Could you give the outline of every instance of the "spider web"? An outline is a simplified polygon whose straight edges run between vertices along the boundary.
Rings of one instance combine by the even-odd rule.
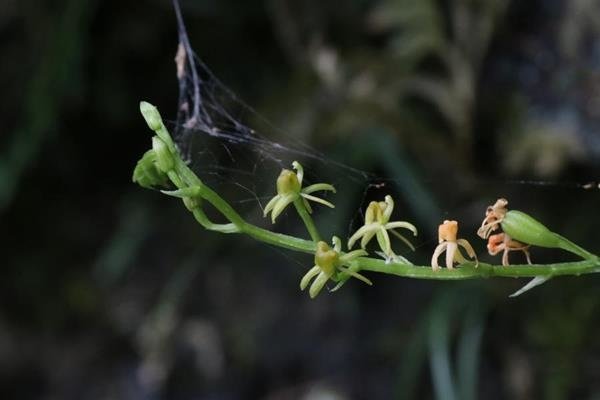
[[[179,98],[176,121],[171,126],[173,138],[185,160],[204,182],[215,189],[246,216],[260,214],[255,212],[257,207],[262,210],[267,201],[275,194],[275,181],[282,168],[291,169],[292,161],[299,161],[304,167],[306,185],[319,182],[331,183],[338,188],[349,185],[360,189],[364,200],[371,191],[383,188],[389,180],[331,159],[309,145],[292,137],[276,127],[240,99],[236,94],[220,81],[193,51],[186,29],[178,1],[174,0],[173,4],[177,20],[179,42],[175,59],[179,91]],[[241,121],[248,118],[265,128],[259,132]],[[363,215],[358,211],[353,217],[348,230],[353,226],[355,220]],[[330,201],[335,201],[335,197],[324,194]],[[269,132],[269,137],[262,135],[264,131]]]
[[[387,178],[352,167],[342,162],[334,160],[271,124],[218,79],[194,52],[188,36],[178,0],[172,0],[177,20],[179,43],[175,59],[179,91],[179,97],[176,120],[172,125],[172,134],[181,153],[192,169],[210,186],[217,190],[247,218],[261,219],[262,209],[266,203],[275,193],[275,181],[282,168],[291,169],[291,161],[299,161],[305,168],[305,183],[327,182],[346,192],[353,189],[355,194],[363,199],[358,203],[338,221],[332,221],[331,233],[348,235],[362,223],[362,211],[366,202],[371,199],[381,199],[388,193],[401,202],[403,197],[395,197],[395,190],[407,195],[403,188],[408,183],[404,180]],[[483,181],[472,181],[472,185],[505,186],[513,185],[543,188],[562,188],[595,190],[600,188],[598,182],[558,182],[535,180],[500,180],[487,179]],[[420,220],[433,228],[447,214],[435,204],[426,208],[430,215]],[[420,247],[435,241],[433,229],[425,235],[420,235],[416,245]],[[242,121],[250,119],[261,129],[254,129]],[[413,216],[402,211],[401,219],[411,220]],[[350,222],[345,231],[339,226],[350,217]],[[335,197],[329,196],[328,200],[335,202]]]

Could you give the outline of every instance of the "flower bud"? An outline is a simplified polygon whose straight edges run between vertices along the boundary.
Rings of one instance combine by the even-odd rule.
[[[161,171],[165,173],[171,171],[174,167],[174,160],[172,155],[164,141],[155,135],[152,139],[152,145],[153,149],[156,154],[156,164]]]
[[[160,130],[163,125],[161,116],[157,108],[153,105],[147,102],[143,101],[140,104],[140,110],[146,122],[151,130],[156,131]]]
[[[134,170],[132,180],[136,183],[145,188],[163,187],[167,185],[168,179],[167,175],[157,168],[156,162],[157,160],[155,150],[148,150],[138,162]]]

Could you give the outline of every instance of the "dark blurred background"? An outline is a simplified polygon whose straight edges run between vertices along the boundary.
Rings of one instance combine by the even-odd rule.
[[[137,109],[141,99],[155,103],[167,119],[175,120],[178,93],[173,60],[177,43],[177,27],[170,1],[3,0],[0,4],[1,81],[0,190],[0,390],[2,399],[514,399],[600,399],[600,278],[593,275],[556,279],[514,300],[506,297],[525,281],[495,279],[467,282],[428,282],[371,274],[373,288],[351,281],[340,291],[311,300],[297,289],[300,278],[312,264],[311,257],[282,252],[248,239],[204,232],[179,202],[132,184],[130,176],[137,160],[150,145],[150,134]],[[500,196],[598,255],[599,190],[581,188],[581,184],[600,181],[600,4],[599,0],[548,1],[310,0],[199,0],[181,2],[193,48],[212,71],[246,102],[292,138],[319,150],[330,158],[389,179],[387,188],[397,196],[398,215],[422,227],[415,262],[427,264],[436,241],[435,228],[442,218],[456,218],[485,261],[484,244],[473,233],[487,205]],[[337,215],[319,209],[316,222],[345,234],[369,197],[367,180],[337,189]],[[563,253],[533,248],[534,262],[573,259]],[[270,176],[259,176],[269,197],[277,170]],[[302,231],[292,216],[276,229]]]

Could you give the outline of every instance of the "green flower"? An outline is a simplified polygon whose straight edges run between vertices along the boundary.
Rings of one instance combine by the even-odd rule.
[[[157,153],[152,149],[146,152],[138,162],[134,170],[132,180],[136,183],[145,188],[152,189],[158,187],[166,187],[168,183],[168,176],[157,166]]]
[[[277,195],[272,198],[265,207],[264,212],[265,218],[271,211],[271,218],[273,223],[288,205],[301,198],[307,211],[311,214],[312,210],[308,200],[313,201],[329,207],[334,208],[333,204],[327,201],[312,195],[311,194],[317,191],[331,191],[335,193],[335,189],[332,185],[324,183],[313,184],[302,189],[303,173],[303,168],[296,160],[291,164],[297,172],[287,169],[283,169],[278,177],[276,185],[277,189]]]
[[[392,197],[387,195],[384,202],[371,202],[366,210],[364,225],[351,236],[348,242],[348,248],[352,248],[356,241],[361,237],[361,248],[364,249],[371,239],[375,236],[381,249],[381,253],[388,261],[400,259],[404,262],[409,262],[402,257],[398,256],[392,251],[390,239],[388,231],[403,241],[414,251],[414,247],[409,240],[396,231],[397,228],[404,228],[412,231],[414,236],[418,234],[415,226],[405,221],[399,221],[389,222],[394,207],[394,203]]]
[[[309,290],[309,294],[311,298],[316,297],[328,280],[337,278],[338,272],[345,273],[366,283],[372,285],[371,281],[362,275],[344,266],[359,257],[366,256],[367,252],[363,250],[355,250],[341,255],[341,242],[339,238],[334,236],[332,240],[334,247],[333,249],[326,243],[322,241],[317,242],[317,249],[315,253],[315,264],[303,277],[300,283],[301,290],[305,290],[312,279],[313,281]],[[339,285],[334,290],[338,289]]]

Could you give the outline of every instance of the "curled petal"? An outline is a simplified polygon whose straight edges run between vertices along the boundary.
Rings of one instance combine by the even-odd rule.
[[[361,240],[361,248],[363,248],[363,250],[377,232],[377,230],[375,229],[364,234]]]
[[[417,236],[417,231],[416,227],[412,224],[405,221],[396,221],[392,222],[388,222],[385,226],[386,229],[391,229],[404,228],[409,230],[413,232],[413,236]]]
[[[332,292],[336,291],[340,288],[352,277],[359,279],[368,284],[372,285],[371,281],[359,274],[355,271],[356,267],[343,268],[345,267],[340,267],[341,275],[338,275],[339,279],[338,283],[329,291]],[[353,275],[355,274],[360,276],[360,277]],[[362,278],[367,280],[360,279]]]
[[[266,217],[268,214],[273,208],[280,198],[280,195],[276,195],[269,201],[265,207],[263,212],[263,216]]]
[[[413,246],[411,242],[402,235],[396,231],[392,229],[388,231],[401,240],[413,251],[415,251],[415,247]]]
[[[476,263],[476,267],[478,267],[478,260],[475,252],[473,248],[469,242],[467,240],[463,239],[459,239],[458,238],[457,243],[466,250],[468,255],[470,258],[474,258]]]
[[[303,197],[302,198],[302,199],[304,206],[310,215],[311,213],[312,215],[312,208],[309,203],[308,200]]]
[[[296,196],[295,194],[287,194],[289,195],[281,196],[280,198],[276,203],[273,208],[271,215],[272,222],[274,223],[276,219],[283,211],[289,204],[293,202]]]
[[[367,256],[368,254],[365,250],[359,249],[361,250],[355,250],[347,253],[339,257],[340,262],[345,263],[349,262],[359,257]]]
[[[335,250],[338,254],[339,253],[341,252],[341,248],[342,246],[340,238],[336,236],[333,236],[332,239],[332,243],[334,247],[334,252]]]
[[[315,265],[305,274],[301,280],[300,285],[300,289],[303,290],[307,287],[310,281],[314,276],[318,275],[321,271],[319,267]]]
[[[313,282],[309,290],[309,294],[311,298],[315,298],[322,289],[326,282],[328,281],[329,277],[325,272],[321,271]]]
[[[431,261],[431,265],[433,270],[439,270],[440,268],[438,264],[438,259],[441,254],[446,250],[448,242],[442,242],[435,248]]]
[[[390,195],[386,195],[384,200],[386,205],[385,209],[383,212],[383,223],[386,223],[390,218],[394,208],[394,202],[391,196]]]
[[[382,227],[376,233],[377,240],[379,244],[381,249],[388,257],[392,255],[390,239],[388,234],[386,230]]]
[[[446,267],[449,269],[453,269],[453,264],[456,252],[458,248],[458,246],[456,242],[444,242],[447,243],[446,252]]]
[[[348,274],[353,277],[362,281],[369,285],[372,285],[372,282],[367,278],[357,272],[353,271],[348,268],[340,268],[340,272],[341,271]]]
[[[370,223],[372,224],[364,225],[355,232],[350,238],[348,242],[348,247],[349,249],[353,247],[354,243],[361,237],[369,232],[376,232],[378,228],[379,230],[380,224],[378,223]]]
[[[316,191],[331,191],[335,194],[336,190],[332,185],[324,183],[317,183],[319,184],[315,184],[305,187],[307,188],[302,189],[302,193],[309,194],[310,194]]]
[[[322,204],[331,208],[335,208],[335,206],[331,203],[323,199],[304,193],[299,194],[304,198],[308,200],[309,200]]]
[[[461,264],[467,262],[467,261],[463,255],[459,247],[457,245],[454,255],[454,259],[453,261],[459,264]]]
[[[293,161],[292,164],[293,169],[295,169],[297,178],[301,186],[303,179],[303,173],[304,173],[302,165],[298,162],[297,161]]]

